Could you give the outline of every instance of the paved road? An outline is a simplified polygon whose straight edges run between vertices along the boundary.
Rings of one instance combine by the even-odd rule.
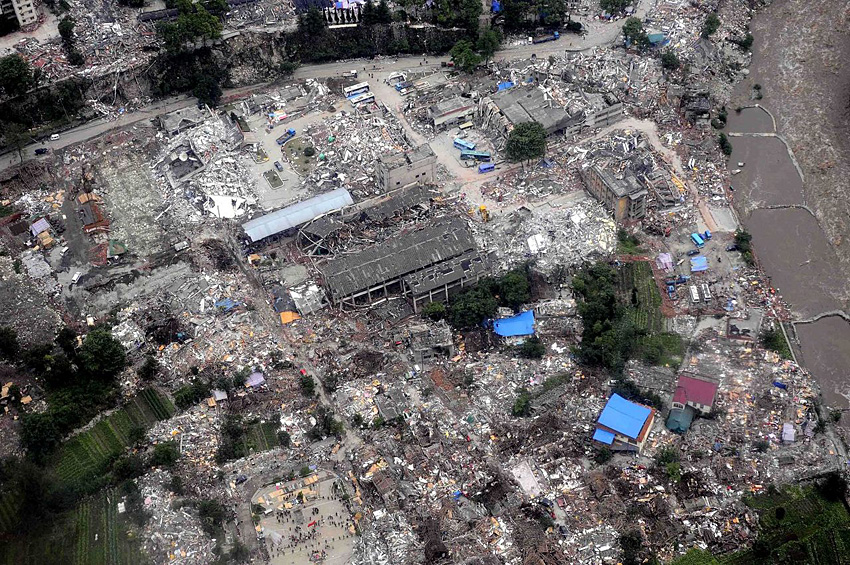
[[[35,159],[35,149],[43,147],[55,150],[86,141],[108,132],[145,121],[175,110],[192,106],[197,103],[196,98],[183,95],[157,101],[141,109],[123,115],[117,119],[98,119],[62,133],[58,140],[28,145],[23,151],[23,160]],[[611,23],[590,20],[582,22],[588,31],[584,38],[567,33],[558,41],[532,45],[525,44],[507,45],[494,56],[494,61],[506,61],[528,59],[533,55],[542,58],[571,51],[580,51],[613,43],[619,35],[624,19]],[[316,78],[337,75],[352,69],[374,68],[375,81],[382,82],[391,72],[414,68],[438,68],[443,61],[448,61],[449,57],[432,57],[408,56],[395,58],[384,57],[373,60],[356,60],[304,66],[298,69],[293,76],[297,79]],[[0,171],[22,162],[16,151],[0,155]],[[267,83],[225,90],[224,98],[238,96],[262,88]],[[642,18],[646,13],[650,0],[642,0],[635,15]]]

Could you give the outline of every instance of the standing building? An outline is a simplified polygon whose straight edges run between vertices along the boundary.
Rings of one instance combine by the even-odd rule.
[[[20,27],[25,27],[38,21],[38,13],[32,0],[0,0],[0,17],[7,19],[16,19]]]
[[[646,214],[646,203],[648,191],[627,168],[621,178],[616,176],[612,172],[597,165],[582,169],[580,173],[589,193],[602,203],[613,215],[617,222],[627,222],[642,219]]]
[[[679,377],[676,389],[672,398],[672,407],[675,409],[683,409],[688,406],[703,414],[708,414],[711,412],[718,388],[717,382],[704,377],[683,374]]]
[[[631,402],[615,393],[610,397],[598,419],[593,436],[594,440],[608,446],[615,451],[631,451],[639,453],[642,449],[654,422],[655,410],[649,407]]]
[[[436,157],[429,144],[424,144],[406,152],[389,156],[382,156],[379,160],[377,168],[377,184],[382,191],[386,192],[416,184],[429,184],[434,182],[436,170]]]
[[[472,119],[475,111],[475,103],[469,98],[457,96],[448,100],[442,101],[432,106],[428,110],[428,116],[432,121],[435,129],[441,129],[443,125],[449,127],[455,124],[459,124]]]

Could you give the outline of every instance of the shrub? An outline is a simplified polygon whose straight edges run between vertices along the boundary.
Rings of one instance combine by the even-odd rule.
[[[528,417],[531,413],[531,396],[527,389],[521,388],[512,408],[512,415],[515,417]]]
[[[168,441],[156,445],[150,460],[151,466],[157,466],[172,467],[178,459],[180,455],[176,443],[173,441]]]
[[[305,157],[311,157],[315,155],[316,151],[314,147],[310,146],[309,146],[305,148],[304,148],[303,152]]]
[[[733,149],[732,145],[725,133],[721,133],[718,138],[718,141],[720,148],[724,155],[728,156],[732,154]]]
[[[517,349],[518,355],[525,358],[538,359],[542,358],[546,351],[546,347],[537,336],[531,336],[524,341]]]
[[[445,305],[441,302],[432,302],[423,307],[422,311],[422,315],[427,317],[435,321],[441,320],[445,317],[446,313],[446,309]]]
[[[594,461],[598,464],[602,465],[606,463],[612,459],[614,453],[606,446],[599,448],[594,455]]]

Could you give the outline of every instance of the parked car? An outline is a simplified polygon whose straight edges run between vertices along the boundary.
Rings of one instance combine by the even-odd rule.
[[[731,244],[726,247],[726,251],[732,252],[740,250],[736,244]]]
[[[236,477],[235,483],[237,486],[247,481],[248,480],[247,476],[243,475],[240,475]]]
[[[50,136],[50,140],[53,141],[58,140],[60,137],[60,135],[55,133]]]
[[[695,256],[700,254],[700,251],[695,249],[687,252],[687,256]]]
[[[38,148],[36,149],[35,150],[35,154],[38,155],[43,155],[48,153],[49,151],[49,149],[45,148]]]
[[[274,165],[277,170],[277,171],[282,172],[283,170],[282,164],[278,161],[276,161],[275,160]]]

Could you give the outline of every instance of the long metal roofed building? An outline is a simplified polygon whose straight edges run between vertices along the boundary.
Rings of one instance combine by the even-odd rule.
[[[393,294],[406,296],[412,299],[415,311],[428,302],[447,299],[452,291],[477,281],[489,271],[489,259],[479,252],[471,235],[463,221],[456,218],[384,241],[357,253],[332,259],[318,266],[334,305],[353,306],[368,304]]]
[[[253,243],[260,240],[298,226],[316,218],[321,215],[353,204],[353,200],[349,192],[344,189],[338,189],[325,193],[251,220],[242,225],[243,229]]]

